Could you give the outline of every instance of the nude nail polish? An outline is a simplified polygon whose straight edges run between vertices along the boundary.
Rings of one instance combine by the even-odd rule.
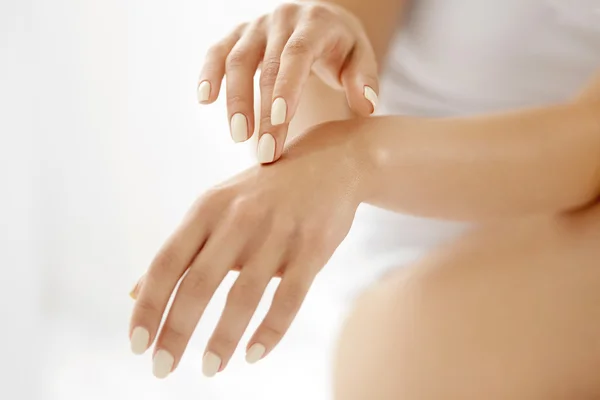
[[[221,366],[221,358],[215,354],[207,351],[203,358],[203,365],[202,369],[203,373],[206,377],[212,377],[216,375],[219,370]]]
[[[140,327],[136,327],[132,332],[130,340],[131,351],[137,355],[143,354],[147,349],[149,345],[149,340],[150,336],[148,331],[144,328]]]
[[[287,107],[287,103],[283,98],[279,97],[273,101],[271,111],[271,125],[274,126],[282,124],[286,121]]]
[[[237,113],[232,116],[230,123],[231,135],[234,142],[238,143],[247,140],[248,134],[248,127],[247,120],[244,114]]]
[[[271,134],[265,133],[260,138],[258,143],[257,154],[258,161],[261,163],[269,163],[274,160],[275,152],[275,139]]]
[[[153,360],[153,373],[156,378],[163,379],[167,377],[171,373],[173,366],[174,362],[174,358],[168,351],[160,349],[155,353]]]
[[[378,97],[374,90],[369,86],[365,86],[364,89],[364,97],[372,104],[373,108],[372,114],[374,112],[377,106],[378,101]]]
[[[197,90],[197,94],[198,102],[203,103],[201,102],[205,102],[209,100],[211,87],[210,82],[206,81],[203,81],[198,85]]]
[[[251,364],[255,363],[261,359],[265,353],[266,349],[263,345],[259,343],[254,343],[248,350],[246,354],[246,361]]]
[[[133,300],[137,300],[137,294],[138,290],[139,282],[135,284],[135,285],[130,292],[129,295]]]

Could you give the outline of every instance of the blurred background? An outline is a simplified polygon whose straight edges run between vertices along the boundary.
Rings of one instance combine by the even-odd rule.
[[[230,280],[225,282],[202,320],[178,370],[163,382],[152,377],[150,353],[137,358],[130,353],[127,332],[132,302],[127,294],[198,193],[255,162],[251,145],[234,145],[230,138],[223,98],[213,105],[201,107],[196,103],[196,81],[207,47],[239,23],[274,8],[278,0],[102,0],[4,0],[0,2],[0,106],[1,248],[2,274],[0,295],[2,359],[0,366],[0,398],[34,400],[195,398],[200,399],[329,399],[332,343],[351,298],[374,272],[351,263],[357,250],[347,245],[318,279],[289,334],[270,357],[251,367],[243,362],[243,351],[238,351],[225,372],[210,380],[201,375],[201,359],[207,339],[218,318]],[[264,314],[274,288],[270,287],[241,347]]]

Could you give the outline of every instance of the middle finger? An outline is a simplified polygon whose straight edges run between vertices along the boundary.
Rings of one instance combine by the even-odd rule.
[[[254,91],[253,79],[263,54],[266,40],[265,35],[264,18],[261,18],[250,25],[227,57],[226,64],[226,80],[227,106],[232,139],[236,142],[246,141],[252,134],[254,126]]]

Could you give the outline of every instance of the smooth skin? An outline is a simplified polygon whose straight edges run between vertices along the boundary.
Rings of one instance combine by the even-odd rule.
[[[322,124],[307,130],[288,146],[280,160],[272,165],[254,167],[210,191],[196,202],[178,229],[161,249],[135,293],[137,298],[131,322],[130,335],[134,352],[141,354],[155,342],[154,373],[164,378],[176,367],[195,327],[214,291],[229,270],[242,270],[229,295],[223,315],[207,347],[203,371],[210,376],[225,368],[269,280],[278,275],[282,279],[268,314],[246,347],[250,361],[256,361],[269,353],[284,335],[316,275],[348,232],[358,203],[366,202],[414,214],[454,219],[477,220],[540,213],[560,213],[588,206],[597,194],[600,165],[600,129],[597,85],[590,85],[585,96],[573,102],[540,109],[476,118],[434,120],[397,117],[358,119]],[[173,303],[160,333],[159,324],[178,282]],[[539,187],[538,196],[532,196],[532,187]],[[309,79],[307,86],[319,84]]]
[[[600,398],[600,317],[600,205],[578,213],[552,217],[537,217],[488,223],[431,253],[416,265],[400,268],[361,295],[355,303],[339,339],[334,376],[335,400],[435,400],[439,399],[458,400],[592,400]]]
[[[310,127],[326,121],[347,119],[357,115],[369,115],[373,110],[373,100],[365,97],[364,85],[371,87],[375,93],[378,89],[378,68],[385,56],[391,40],[408,1],[388,0],[333,0],[317,2],[306,1],[283,5],[273,12],[249,24],[241,25],[230,35],[214,45],[209,51],[199,80],[198,97],[202,105],[214,102],[221,89],[221,81],[225,73],[227,82],[240,81],[240,85],[227,84],[233,88],[226,93],[230,124],[235,114],[243,114],[246,127],[238,122],[233,128],[244,127],[250,137],[255,122],[252,113],[253,92],[252,81],[257,62],[239,66],[235,62],[241,54],[254,61],[258,52],[262,54],[260,83],[261,107],[257,107],[260,135],[271,132],[276,142],[274,159],[279,158],[285,141],[296,137]],[[130,293],[142,309],[148,309],[149,328],[132,320],[131,339],[134,353],[143,353],[155,339],[154,374],[163,378],[176,367],[205,305],[196,307],[187,324],[169,318],[159,335],[157,329],[173,284],[167,282],[167,288],[152,296],[143,293],[142,287],[156,285],[144,274]],[[224,369],[246,325],[242,323],[232,332],[217,327],[208,345],[204,363],[204,374],[211,376]],[[279,330],[270,338],[261,339],[257,330],[257,346],[247,345],[247,360],[252,363],[265,356],[285,333]],[[287,122],[273,129],[270,118],[275,86],[290,89],[277,97],[285,98],[289,108],[286,112]],[[186,272],[199,249],[197,245],[186,260],[177,254],[176,280]],[[165,257],[160,252],[149,271],[158,270]],[[228,266],[229,270],[250,269],[240,264]],[[297,77],[295,86],[286,82],[286,76]],[[273,317],[264,320],[267,332],[273,323]],[[280,267],[274,275],[281,278],[284,269]],[[282,286],[282,298],[295,297],[287,294]],[[330,52],[314,52],[320,48],[334,51]],[[245,136],[232,133],[233,139]],[[147,289],[144,293],[155,293],[153,289]],[[230,326],[226,317],[223,326]],[[326,29],[327,35],[318,35]],[[287,323],[275,321],[281,326]],[[232,315],[232,310],[223,314]],[[275,300],[273,309],[278,308]],[[177,313],[178,306],[171,313]]]
[[[222,317],[207,347],[205,374],[211,375],[225,368],[269,280],[279,273],[282,279],[270,310],[248,345],[261,345],[258,359],[268,354],[284,335],[316,275],[348,232],[356,209],[361,202],[380,204],[415,215],[475,221],[541,213],[556,214],[584,208],[596,199],[600,182],[600,103],[593,95],[568,104],[486,117],[435,120],[400,117],[384,117],[325,123],[307,131],[290,145],[279,162],[268,166],[255,166],[210,191],[199,199],[151,265],[139,292],[131,322],[131,332],[140,327],[148,332],[142,351],[156,339],[155,373],[161,377],[172,370],[181,356],[198,320],[215,290],[232,266],[239,266],[241,272],[229,295]],[[158,328],[169,298],[181,278],[180,284],[160,335]]]

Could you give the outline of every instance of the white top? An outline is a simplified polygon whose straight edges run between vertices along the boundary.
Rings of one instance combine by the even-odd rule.
[[[414,5],[398,34],[389,58],[387,72],[382,80],[380,113],[440,116],[477,114],[559,102],[574,96],[600,68],[600,0],[414,0]],[[364,261],[376,267],[391,267],[412,259],[407,254],[418,255],[443,240],[457,235],[464,225],[410,217],[364,205],[360,208],[349,238],[355,251],[357,245]]]

